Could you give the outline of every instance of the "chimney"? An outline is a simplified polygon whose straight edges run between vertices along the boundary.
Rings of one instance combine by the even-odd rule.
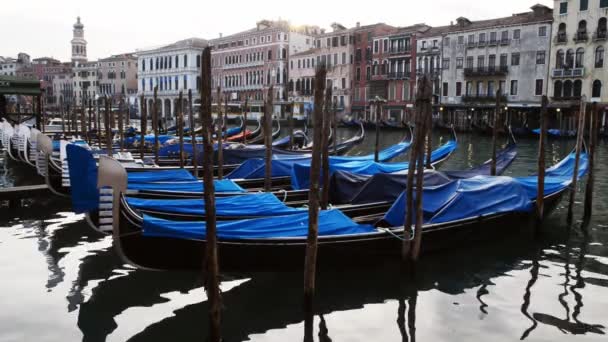
[[[356,27],[359,28],[360,26],[360,22],[356,22]]]

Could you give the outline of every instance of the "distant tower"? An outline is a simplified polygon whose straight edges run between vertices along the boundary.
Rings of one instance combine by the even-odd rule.
[[[87,54],[86,47],[87,43],[84,37],[84,26],[81,22],[79,17],[77,17],[77,22],[73,26],[73,39],[71,40],[72,52],[72,62],[73,64],[85,62],[87,61]]]

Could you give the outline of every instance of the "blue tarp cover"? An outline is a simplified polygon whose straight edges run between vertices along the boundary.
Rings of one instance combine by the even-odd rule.
[[[298,209],[287,206],[271,193],[261,193],[257,194],[223,197],[217,197],[215,201],[216,215],[226,217],[267,216],[299,214],[307,209]],[[205,214],[204,200],[202,198],[198,199],[151,199],[127,198],[127,202],[132,208],[139,209],[144,209],[169,213],[188,214],[201,216]]]
[[[306,211],[301,214],[244,220],[232,221],[217,221],[217,235],[220,240],[257,239],[306,237],[308,233],[308,212]],[[163,237],[183,239],[206,239],[206,223],[201,221],[193,222],[173,221],[156,218],[144,214],[143,227],[143,235],[151,237]],[[320,211],[318,224],[319,236],[328,236],[358,234],[376,232],[375,228],[370,225],[360,225],[355,223],[341,212],[337,210]]]
[[[453,181],[443,185],[432,187],[425,187],[423,191],[424,224],[440,223],[498,213],[511,212],[529,212],[532,208],[532,203],[528,198],[526,190],[514,178],[506,177],[477,176],[473,178]],[[406,192],[403,192],[385,216],[384,220],[392,226],[400,226],[404,225],[405,212]]]
[[[99,191],[97,188],[98,171],[96,162],[91,151],[75,144],[67,144],[66,151],[68,163],[68,169],[70,177],[72,206],[74,212],[79,213],[89,212],[98,208],[99,204]],[[147,171],[128,173],[128,189],[133,190],[183,191],[194,192],[203,192],[203,186],[201,181],[195,181],[189,180],[194,178],[190,173],[184,170],[159,170],[155,171]],[[230,180],[225,180],[219,181],[214,181],[216,192],[244,192],[246,191]],[[179,180],[171,182],[160,182],[172,176]],[[151,182],[145,182],[146,179]]]
[[[388,162],[393,159],[406,152],[411,146],[411,141],[403,141],[403,142],[390,146],[383,150],[379,151],[379,162]],[[342,161],[346,162],[353,161],[374,161],[375,157],[374,153],[366,155],[358,156],[335,156],[329,157],[334,161],[338,162]]]
[[[198,192],[203,193],[204,189],[203,181],[187,181],[183,182],[163,182],[141,183],[128,183],[128,190],[147,191],[177,192]],[[214,180],[215,193],[226,192],[243,193],[247,191],[231,180]]]
[[[363,175],[372,175],[382,173],[393,173],[406,171],[409,166],[409,162],[395,163],[377,163],[373,161],[334,162],[330,158],[330,176],[337,171],[345,171],[356,174]],[[310,161],[303,163],[294,163],[291,175],[292,181],[292,187],[295,189],[305,189],[309,187],[310,181]],[[431,162],[434,163],[444,158],[456,149],[457,145],[456,141],[451,140],[435,150],[431,152]]]
[[[563,131],[559,129],[548,129],[547,132],[549,136],[554,136],[559,137],[563,136],[570,137],[576,136],[576,131],[573,130]],[[535,134],[540,134],[540,129],[541,128],[532,130]]]

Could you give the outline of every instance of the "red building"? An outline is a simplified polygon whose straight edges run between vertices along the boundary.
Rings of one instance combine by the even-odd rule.
[[[353,110],[353,117],[365,120],[376,120],[375,113],[370,113],[370,101],[378,97],[385,101],[383,105],[381,119],[400,121],[406,118],[413,109],[416,75],[416,34],[429,28],[425,25],[418,25],[407,27],[397,28],[384,24],[377,24],[358,28],[355,32],[354,93]]]

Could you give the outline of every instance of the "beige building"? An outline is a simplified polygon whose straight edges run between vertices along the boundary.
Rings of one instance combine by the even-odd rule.
[[[98,83],[99,95],[112,97],[115,101],[119,101],[122,96],[127,96],[137,94],[137,57],[129,53],[116,55],[98,61],[99,68],[98,75]]]
[[[352,80],[354,53],[354,29],[348,29],[335,22],[332,26],[332,32],[319,34],[314,41],[314,48],[309,50],[291,55],[289,63],[289,100],[297,103],[312,104],[312,93],[315,68],[322,63],[327,66],[327,85],[332,87],[333,101],[337,104],[338,115],[350,114],[352,106],[352,93],[353,84]]]

